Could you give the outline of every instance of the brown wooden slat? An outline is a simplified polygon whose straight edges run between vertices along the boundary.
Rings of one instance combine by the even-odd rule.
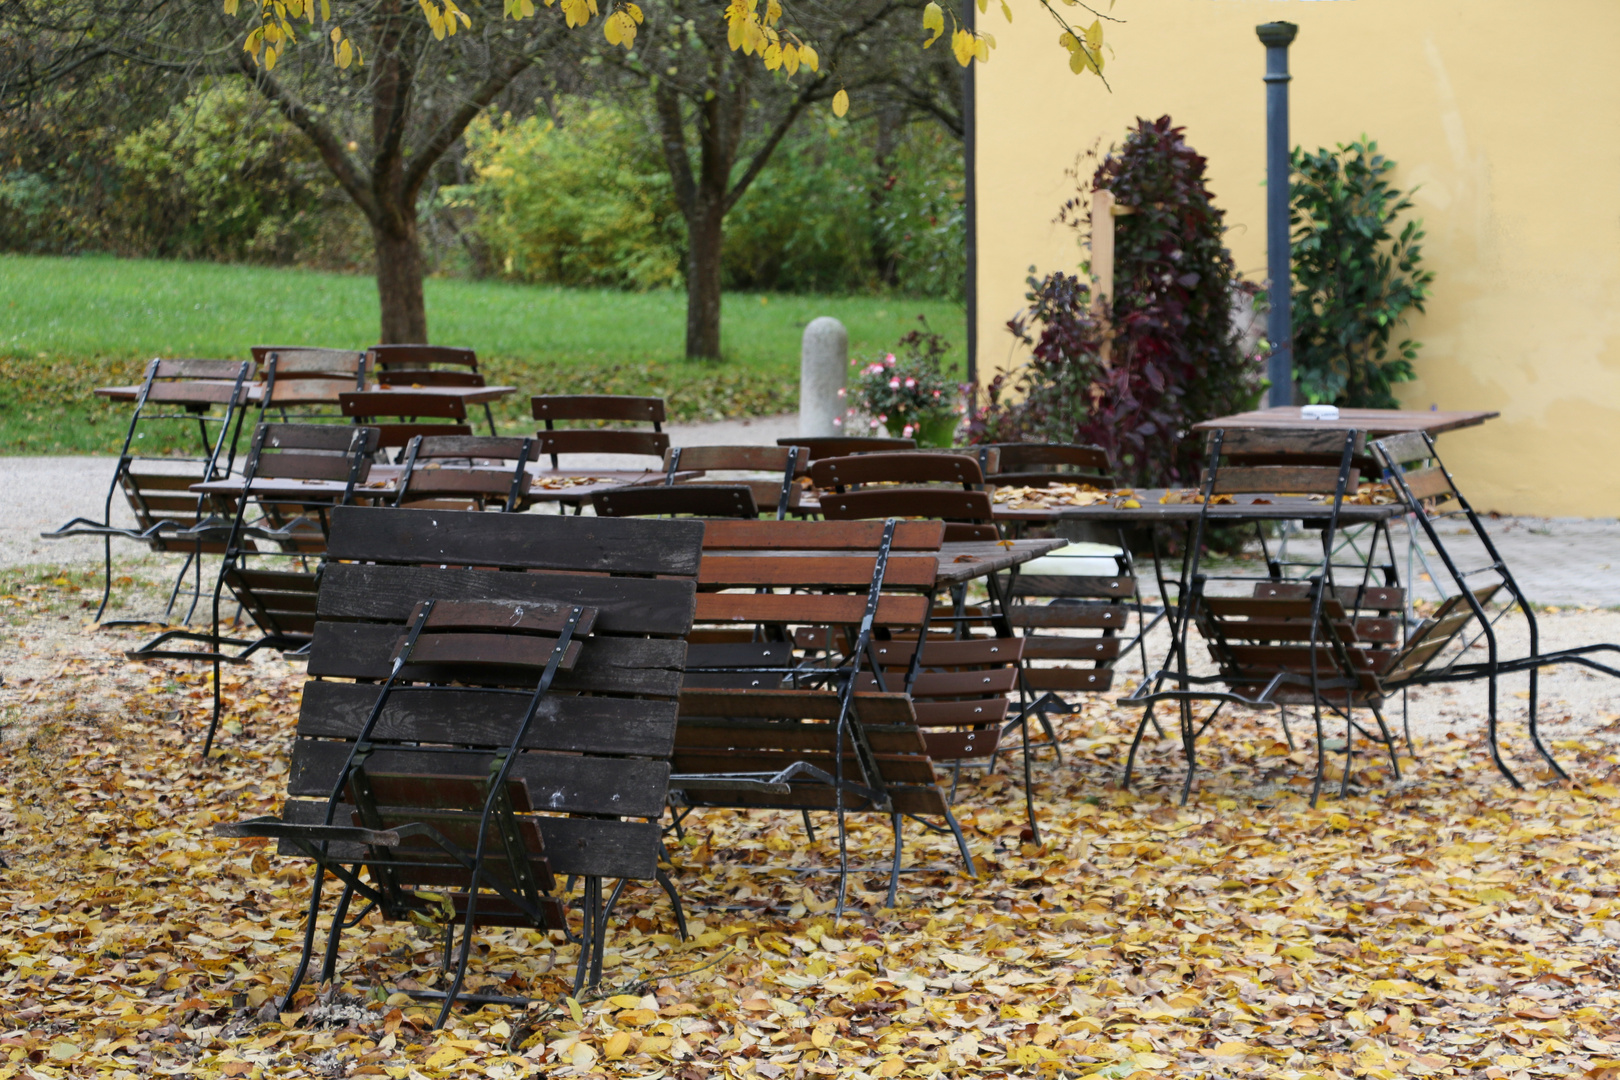
[[[435,602],[424,625],[424,631],[472,630],[559,634],[567,624],[574,610],[573,605],[554,603],[537,604],[490,600],[441,600]],[[597,613],[594,608],[582,608],[573,631],[576,638],[583,638],[594,630]],[[421,616],[422,604],[412,611],[410,620],[413,624]]]
[[[354,444],[357,433],[362,433],[362,453],[371,453],[377,448],[376,436],[366,428],[342,424],[272,423],[261,425],[264,447],[271,450],[286,451],[313,451],[347,455]]]
[[[350,506],[333,508],[331,558],[436,565],[445,564],[628,574],[695,575],[704,522],[574,518],[540,514],[498,515]],[[639,583],[638,588],[651,588],[651,583]]]
[[[675,744],[681,751],[746,747],[779,749],[785,751],[818,751],[830,755],[836,736],[836,726],[829,723],[781,723],[762,720],[699,718],[682,718],[677,731]],[[875,752],[889,754],[921,754],[926,752],[921,733],[914,724],[868,725],[864,729],[869,743]],[[846,734],[845,745],[850,745]]]
[[[531,398],[533,419],[558,421],[581,420],[603,420],[660,423],[665,422],[665,401],[660,397],[621,395],[538,395]]]
[[[684,689],[679,696],[679,712],[682,717],[692,716],[803,720],[834,720],[838,717],[839,705],[837,694],[830,691],[779,690],[750,692],[728,690]],[[904,693],[873,694],[857,693],[853,699],[858,719],[867,724],[900,724],[912,722],[914,718],[912,702]]]
[[[423,417],[463,420],[467,417],[465,399],[458,395],[410,392],[406,393],[387,391],[351,391],[340,395],[339,401],[343,415],[354,417]]]
[[[384,387],[482,387],[488,384],[483,374],[474,371],[397,368],[387,368],[376,372],[377,382]]]
[[[835,793],[828,784],[795,784],[790,794],[786,796],[746,791],[704,789],[699,784],[687,782],[681,785],[690,804],[697,806],[713,806],[739,808],[774,808],[784,806],[817,810],[832,810],[835,806]],[[893,786],[887,792],[895,812],[919,816],[942,816],[949,810],[944,794],[936,785],[915,787]],[[851,794],[846,794],[843,801],[846,810],[855,812],[870,809],[870,804]]]
[[[1000,469],[991,471],[998,473],[1031,471],[1037,467],[1068,466],[1073,468],[1107,471],[1109,467],[1107,453],[1101,447],[1083,444],[1021,443],[1000,443],[992,446],[1000,452]]]
[[[1294,428],[1228,428],[1223,431],[1222,454],[1342,454],[1350,429],[1344,428],[1302,426]],[[1365,446],[1365,431],[1354,429],[1353,454],[1363,454]]]
[[[990,521],[993,515],[992,495],[985,491],[966,491],[943,488],[870,488],[843,494],[822,494],[819,501],[823,516],[829,520],[851,520],[896,517],[933,518],[947,520]]]
[[[1009,621],[1015,628],[1123,628],[1127,623],[1130,611],[1122,605],[1042,605],[1019,604],[1010,608],[1008,615]]]
[[[1378,586],[1365,587],[1347,585],[1335,587],[1334,594],[1341,602],[1358,610],[1396,611],[1404,609],[1406,592],[1403,588]],[[1258,598],[1299,598],[1309,596],[1311,585],[1301,582],[1275,582],[1267,581],[1257,583],[1254,588],[1254,596]]]
[[[570,753],[666,756],[673,744],[677,707],[674,701],[554,694],[544,698],[520,748]],[[371,736],[376,744],[394,741],[489,746],[508,746],[529,704],[530,693],[496,694],[472,690],[442,689],[427,693],[405,691],[392,693]],[[381,689],[369,684],[313,680],[305,683],[297,728],[299,736],[353,739],[363,729]]]
[[[1015,598],[1124,599],[1134,596],[1136,586],[1135,579],[1128,575],[1086,576],[1021,574],[1013,585],[1012,594]]]
[[[678,774],[744,772],[775,772],[785,769],[798,761],[804,761],[829,773],[835,771],[833,754],[807,750],[774,750],[767,748],[704,749],[685,749],[678,744],[672,759],[673,771]],[[926,784],[934,781],[933,766],[926,753],[911,755],[892,755],[873,752],[882,780],[887,784]],[[846,777],[855,778],[863,775],[859,758],[846,741],[843,772]]]
[[[472,431],[471,425],[463,423],[429,422],[397,423],[377,423],[368,421],[369,425],[379,432],[379,447],[393,449],[408,446],[412,440],[418,437],[442,432],[447,434],[470,435]]]
[[[680,455],[679,466],[680,470],[723,471],[770,470],[779,474],[785,471],[791,450],[790,446],[763,446],[715,445],[711,446],[688,446],[679,448]],[[674,451],[665,455],[664,468],[669,467]],[[801,465],[806,462],[807,452],[799,457]]]
[[[1047,691],[1062,692],[1093,692],[1111,689],[1114,672],[1112,668],[1085,669],[1062,667],[1029,667],[1025,673],[1026,681],[1032,690],[1039,692]]]
[[[626,517],[672,515],[686,515],[705,518],[757,518],[760,510],[755,501],[753,488],[745,484],[706,485],[683,484],[672,486],[640,486],[593,492],[591,505],[599,517]],[[774,496],[770,506],[775,506]]]
[[[654,877],[660,850],[660,831],[657,823],[543,816],[537,819],[553,873],[561,875],[593,875],[648,880]],[[315,824],[325,820],[327,803],[323,800],[288,799],[282,817],[292,823]],[[333,844],[331,857],[346,861],[363,861],[365,848],[356,844]],[[353,806],[338,806],[335,821],[352,821]],[[278,847],[282,854],[299,854],[285,842]]]
[[[619,454],[652,456],[661,458],[670,446],[669,434],[645,431],[610,429],[571,429],[536,432],[536,440],[543,454]]]
[[[422,469],[419,463],[404,483],[404,499],[455,496],[499,498],[503,499],[511,493],[514,477],[514,469],[468,468],[446,468]],[[528,494],[532,484],[533,475],[526,472],[518,479],[519,497]]]
[[[616,578],[594,575],[550,573],[512,573],[480,569],[454,569],[329,562],[322,575],[319,610],[324,619],[360,619],[404,624],[422,599],[517,601],[577,605],[597,609],[597,633],[678,635],[689,627],[694,584],[689,580]],[[496,522],[539,515],[470,514]],[[399,510],[390,513],[436,513],[432,511]]]
[[[716,521],[707,524],[703,545],[705,551],[736,550],[875,551],[881,544],[884,522]],[[897,523],[890,551],[938,551],[944,531],[942,523],[927,521],[902,521]]]
[[[252,383],[244,381],[238,390],[234,381],[227,383],[166,383],[158,382],[153,384],[148,391],[146,401],[151,404],[186,405],[202,405],[223,404],[231,401],[234,393],[237,404],[246,404]]]
[[[817,459],[810,467],[809,475],[813,484],[822,489],[874,483],[926,484],[937,483],[982,485],[984,477],[976,457],[957,454],[892,452]]]
[[[609,637],[598,635],[590,640],[588,649],[583,649],[573,671],[559,672],[553,684],[555,690],[672,696],[679,692],[685,649],[684,640]],[[315,626],[315,642],[308,662],[311,677],[386,679],[392,666],[391,659],[403,633],[403,627],[383,624],[321,622]],[[401,673],[408,679],[454,678],[454,671],[436,670],[434,665],[411,665]]]
[[[235,360],[223,360],[192,358],[163,358],[158,360],[158,365],[155,375],[155,379],[220,380],[234,380],[242,373],[246,362]],[[154,382],[154,387],[162,384]]]
[[[1313,612],[1313,601],[1307,598],[1279,597],[1219,597],[1206,595],[1199,598],[1200,607],[1219,618],[1243,617],[1280,619],[1289,618],[1309,618]],[[1337,600],[1325,599],[1322,604],[1322,615],[1330,620],[1341,621],[1345,618],[1344,608]]]
[[[200,482],[203,477],[203,465],[197,464],[189,472],[149,472],[133,467],[126,470],[121,478],[123,482],[132,484],[142,491],[153,490],[170,490],[187,491],[191,485]]]
[[[911,693],[914,698],[979,696],[1005,693],[1013,689],[1017,680],[1017,669],[1008,667],[966,672],[921,672],[912,685]],[[862,672],[856,685],[860,691],[876,690],[875,678],[870,672]],[[889,672],[886,679],[891,688],[900,682],[899,672]]]
[[[984,729],[959,731],[931,731],[926,734],[926,743],[930,757],[936,761],[970,760],[993,755],[999,742],[1000,727],[992,726]]]
[[[1025,657],[1030,660],[1089,660],[1101,662],[1114,660],[1120,655],[1123,639],[1116,637],[1063,637],[1041,636],[1024,638],[1025,646]]]
[[[1404,464],[1430,459],[1433,452],[1422,434],[1417,432],[1408,432],[1383,437],[1374,444],[1381,447],[1392,462]]]
[[[1455,489],[1443,470],[1439,466],[1409,471],[1403,474],[1403,478],[1413,497],[1420,500],[1455,495]]]
[[[942,667],[1016,663],[1024,654],[1024,639],[987,637],[970,640],[941,640],[928,642],[924,647],[922,661],[923,666]],[[871,642],[879,663],[888,666],[908,665],[917,647],[915,641],[884,640]]]
[[[534,809],[551,812],[607,814],[656,818],[661,812],[669,766],[666,761],[628,758],[603,758],[564,754],[525,752],[514,757],[511,776],[527,784]],[[450,754],[433,747],[378,746],[366,761],[366,768],[376,773],[487,776],[493,756],[485,754]],[[346,742],[299,738],[293,743],[287,790],[290,798],[329,795],[339,778],[353,744]]]
[[[422,633],[412,652],[412,663],[421,665],[500,666],[542,668],[548,664],[555,650],[556,640],[549,638],[503,634],[459,633],[447,634]],[[581,652],[581,641],[571,641],[557,667],[560,672],[574,669]]]
[[[1338,471],[1337,467],[1285,466],[1222,466],[1217,473],[1214,486],[1214,494],[1334,494],[1337,489]],[[1357,494],[1358,486],[1358,474],[1352,471],[1346,483],[1345,496]]]
[[[515,462],[522,454],[525,441],[530,443],[529,460],[538,460],[539,453],[532,441],[521,437],[509,437],[466,435],[430,434],[424,436],[417,452],[417,461],[445,459],[491,460],[505,462]]]
[[[875,559],[871,557],[837,555],[790,557],[711,553],[703,557],[698,574],[699,585],[730,587],[778,586],[812,588],[869,586],[873,578]],[[938,559],[924,555],[897,555],[888,559],[883,582],[884,588],[931,588],[937,579]]]
[[[808,623],[859,623],[864,615],[866,596],[807,595],[802,594],[700,593],[697,597],[695,620],[701,622]],[[898,627],[924,625],[928,618],[928,601],[926,597],[885,594],[879,600],[875,621],[880,625]]]
[[[477,370],[476,352],[469,348],[421,344],[388,344],[373,346],[367,352],[372,365],[385,369],[428,367],[433,364],[445,364]]]
[[[777,446],[798,445],[810,450],[812,460],[864,453],[916,450],[916,440],[909,438],[895,438],[847,436],[808,437],[800,436],[778,438]]]
[[[999,725],[1005,718],[1009,710],[1009,701],[1004,697],[963,701],[924,701],[915,703],[918,728],[958,727],[988,724]]]
[[[351,461],[348,455],[328,455],[291,452],[260,455],[255,471],[255,479],[302,479],[336,481],[347,481],[351,472]],[[361,468],[362,477],[368,470]]]

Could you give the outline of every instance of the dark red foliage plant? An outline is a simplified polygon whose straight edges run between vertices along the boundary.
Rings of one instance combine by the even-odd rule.
[[[1029,278],[1028,307],[1008,322],[1008,329],[1031,349],[1029,362],[1015,372],[999,373],[987,388],[987,403],[975,413],[969,433],[977,441],[1053,441],[1094,443],[1106,449],[1120,478],[1134,484],[1191,483],[1197,472],[1201,441],[1190,437],[1190,426],[1202,419],[1253,406],[1260,391],[1261,354],[1245,355],[1234,320],[1234,304],[1252,301],[1255,290],[1238,284],[1229,251],[1224,246],[1223,212],[1215,206],[1205,180],[1205,163],[1167,116],[1155,121],[1139,120],[1122,147],[1115,147],[1098,165],[1089,187],[1109,190],[1130,213],[1117,218],[1111,357],[1104,359],[1102,346],[1109,329],[1094,313],[1088,266],[1079,275],[1058,271]],[[1062,208],[1058,220],[1083,232],[1089,228],[1089,192],[1084,190]]]

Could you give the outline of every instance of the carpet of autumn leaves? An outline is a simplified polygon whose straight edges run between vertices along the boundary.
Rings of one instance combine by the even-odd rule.
[[[302,989],[291,1013],[276,1010],[299,939],[309,870],[260,844],[214,839],[212,824],[276,810],[302,677],[296,665],[272,658],[226,675],[234,723],[216,760],[196,758],[209,695],[206,672],[175,663],[131,664],[120,655],[132,634],[81,627],[72,615],[78,660],[33,658],[45,681],[7,679],[0,723],[0,1079],[82,1076],[698,1077],[925,1076],[1269,1077],[1440,1076],[1620,1078],[1620,792],[1613,784],[1616,731],[1577,722],[1557,743],[1577,782],[1559,785],[1518,758],[1527,790],[1507,787],[1470,733],[1426,744],[1398,781],[1368,753],[1353,797],[1310,809],[1299,793],[1305,769],[1263,720],[1218,724],[1191,805],[1178,808],[1179,753],[1166,743],[1150,747],[1141,790],[1116,787],[1131,720],[1101,700],[1063,722],[1064,765],[1044,749],[1036,769],[1045,843],[1022,836],[1022,791],[1006,774],[964,780],[958,807],[982,876],[962,875],[948,839],[912,835],[899,909],[882,909],[884,875],[857,875],[851,913],[834,922],[831,885],[832,829],[809,842],[796,815],[706,813],[672,851],[695,937],[679,942],[663,895],[632,887],[614,919],[604,986],[578,1002],[566,998],[574,947],[523,929],[482,932],[472,963],[474,989],[539,997],[550,1003],[458,1014],[443,1031],[400,990],[437,985],[439,948],[432,928],[368,919],[345,938],[338,985]],[[0,596],[17,656],[81,594],[63,577]],[[858,820],[851,848],[869,866],[887,859],[886,824]]]

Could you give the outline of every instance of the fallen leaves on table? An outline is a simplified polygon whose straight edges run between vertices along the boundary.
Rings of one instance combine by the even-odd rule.
[[[618,483],[610,478],[581,475],[567,475],[557,476],[538,473],[531,484],[531,489],[554,490],[563,490],[575,487]]]
[[[1478,741],[1453,737],[1428,744],[1395,782],[1385,759],[1359,752],[1351,771],[1357,794],[1310,809],[1302,797],[1313,759],[1283,742],[1271,716],[1221,718],[1201,743],[1202,763],[1190,806],[1177,807],[1182,761],[1173,741],[1145,741],[1135,791],[1116,788],[1136,717],[1099,700],[1058,721],[1066,764],[1043,748],[1035,768],[1044,844],[1028,842],[1017,769],[965,770],[956,809],[982,877],[964,875],[950,840],[909,825],[899,908],[883,909],[886,874],[866,869],[852,878],[852,913],[834,922],[829,874],[838,848],[825,814],[811,843],[797,814],[700,811],[671,847],[693,939],[677,941],[664,895],[633,884],[614,915],[602,991],[575,1001],[566,995],[577,949],[560,938],[519,928],[482,930],[470,969],[470,990],[544,997],[550,1004],[459,1013],[442,1032],[405,991],[439,984],[436,935],[371,914],[343,939],[336,986],[306,985],[285,1013],[279,1000],[298,949],[311,871],[266,843],[214,839],[212,825],[277,809],[302,673],[277,657],[226,670],[227,728],[221,756],[204,764],[194,756],[212,696],[206,669],[169,662],[130,664],[119,653],[133,633],[85,629],[86,656],[29,705],[7,679],[0,798],[0,1077],[450,1077],[810,1078],[955,1077],[1612,1077],[1620,1067],[1620,800],[1614,726],[1554,741],[1579,786],[1552,785],[1515,758],[1531,788],[1515,792],[1496,775]],[[890,838],[882,815],[853,815],[850,853],[865,868],[885,862]],[[57,618],[46,588],[0,599],[23,636]]]
[[[1065,506],[1119,505],[1134,498],[1135,492],[1130,489],[1106,490],[1087,484],[1053,484],[1043,487],[996,487],[993,496],[995,504],[1010,509],[1040,509]]]
[[[1162,505],[1201,504],[1205,501],[1200,489],[1167,489],[1157,501]],[[1231,505],[1236,500],[1229,494],[1215,494],[1208,499],[1209,505]]]
[[[1360,505],[1390,505],[1398,502],[1399,498],[1390,484],[1381,482],[1361,483],[1356,492],[1345,496],[1343,502],[1347,504]],[[1332,502],[1332,495],[1312,495],[1311,500],[1315,502]]]

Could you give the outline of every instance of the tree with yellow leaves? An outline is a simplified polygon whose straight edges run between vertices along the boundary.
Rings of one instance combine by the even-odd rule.
[[[8,0],[0,5],[0,105],[93,64],[143,64],[187,75],[244,78],[310,140],[328,170],[369,223],[374,242],[383,342],[428,342],[418,218],[421,199],[470,122],[488,107],[537,90],[537,66],[564,58],[599,32],[627,71],[639,72],[654,99],[658,131],[688,223],[692,250],[687,354],[717,357],[721,218],[757,175],[787,126],[772,125],[734,178],[755,85],[781,83],[793,115],[824,99],[839,116],[849,108],[851,86],[839,70],[846,48],[880,25],[891,42],[907,38],[901,18],[917,16],[916,0],[844,6],[829,20],[825,4],[796,11],[769,0],[663,0],[650,35],[648,11],[631,0],[475,0],[228,0],[200,6],[130,5],[120,0]],[[1035,0],[1058,21],[1073,70],[1102,73],[1102,26],[1074,29],[1053,3],[1090,11],[1080,0]],[[951,52],[963,66],[988,59],[995,42],[951,15]],[[927,47],[943,36],[948,13],[935,2],[920,9]],[[708,59],[709,71],[683,75],[685,61],[667,63],[669,55],[693,42]],[[695,163],[688,156],[688,139],[698,144]],[[5,40],[26,43],[27,49],[6,48]]]

